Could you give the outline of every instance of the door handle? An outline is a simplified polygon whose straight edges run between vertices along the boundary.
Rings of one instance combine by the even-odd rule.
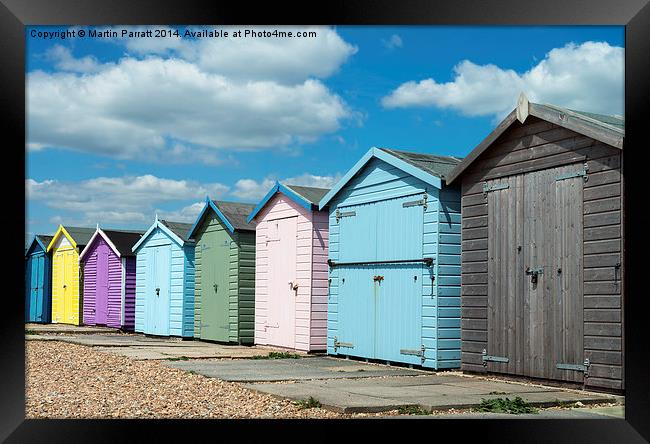
[[[213,284],[214,291],[217,292],[218,292],[218,284],[214,283],[216,284]]]
[[[532,284],[536,284],[538,282],[538,278],[539,274],[543,274],[543,267],[532,269],[528,266],[525,271],[526,275],[530,275],[531,277],[531,282]]]
[[[298,285],[296,282],[295,285],[293,281],[290,281],[289,283],[289,287],[290,286],[292,290],[297,290],[299,286]]]
[[[160,288],[156,288],[156,295],[159,296],[160,290]]]
[[[373,281],[378,282],[382,282],[380,281],[384,280],[384,276],[378,275],[377,275],[373,277]]]

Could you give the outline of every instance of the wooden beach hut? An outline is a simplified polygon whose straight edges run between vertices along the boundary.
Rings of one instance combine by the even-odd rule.
[[[287,185],[277,182],[249,215],[248,222],[256,222],[255,307],[255,344],[276,346],[305,351],[326,351],[327,327],[327,300],[328,278],[327,253],[328,245],[328,210],[318,211],[318,202],[330,189]]]
[[[255,238],[255,229],[254,224],[247,222],[246,218],[254,208],[253,204],[217,201],[206,198],[205,206],[186,235],[196,243],[196,278],[194,286],[194,337],[205,340],[253,345],[254,333]]]
[[[151,335],[189,337],[193,337],[194,307],[194,243],[187,238],[186,234],[191,225],[158,219],[156,215],[155,221],[131,249],[136,255],[136,289],[135,312],[135,331]]]
[[[82,288],[82,279],[79,261],[79,255],[96,230],[91,228],[67,227],[60,225],[47,247],[47,251],[52,257],[52,308],[51,323],[81,324],[83,297]]]
[[[80,255],[83,269],[83,293],[84,297],[83,312],[83,323],[89,325],[102,325],[127,330],[134,330],[135,311],[136,259],[132,249],[133,245],[142,237],[143,231],[102,230],[98,227],[89,242]]]
[[[25,322],[49,323],[51,319],[51,275],[52,267],[51,258],[46,250],[53,236],[45,235],[36,235],[30,244],[25,255]]]
[[[516,108],[449,174],[448,183],[462,187],[462,369],[577,383],[589,387],[624,390],[623,317],[624,296],[623,211],[624,183],[622,169],[624,122],[622,118],[571,110],[555,106],[532,103],[522,93]]]
[[[384,361],[419,365],[435,369],[460,367],[460,189],[446,185],[446,176],[459,162],[459,158],[383,148],[371,148],[319,202],[319,210],[329,207],[329,285],[327,350],[329,354],[347,355]]]

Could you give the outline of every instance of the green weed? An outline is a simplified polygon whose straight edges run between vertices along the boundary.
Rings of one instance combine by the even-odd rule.
[[[513,401],[508,398],[482,399],[482,400],[479,406],[476,410],[479,412],[506,413],[511,414],[538,413],[538,410],[527,403],[520,397],[516,396]]]

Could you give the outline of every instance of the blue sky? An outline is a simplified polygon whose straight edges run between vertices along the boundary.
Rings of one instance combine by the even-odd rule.
[[[156,213],[173,220],[193,221],[206,194],[215,199],[257,202],[276,179],[311,186],[329,187],[373,145],[464,157],[514,106],[519,91],[525,91],[531,100],[606,114],[623,114],[623,27],[350,27],[314,28],[317,38],[153,38],[125,39],[89,38],[45,39],[31,36],[31,29],[51,32],[68,28],[50,27],[27,28],[27,102],[26,237],[55,231],[59,223],[110,228],[147,228]],[[304,28],[270,27],[295,32]],[[203,27],[199,29],[228,29],[220,26]]]

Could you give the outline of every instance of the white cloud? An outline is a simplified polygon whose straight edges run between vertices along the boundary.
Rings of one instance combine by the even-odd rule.
[[[264,197],[275,183],[277,179],[271,176],[259,181],[252,179],[241,179],[235,183],[234,190],[230,193],[234,196],[243,199],[255,201],[259,200]],[[299,176],[279,180],[287,184],[320,188],[331,188],[342,176],[338,174],[331,176],[321,176],[305,173]]]
[[[196,26],[188,28],[190,32],[196,32],[220,30],[228,32],[228,37],[176,38],[153,38],[119,39],[128,50],[138,55],[158,54],[181,58],[196,65],[203,72],[222,75],[233,79],[274,81],[285,84],[299,84],[310,77],[325,78],[337,72],[343,63],[358,51],[357,47],[344,41],[333,28],[318,26],[301,27],[289,26],[258,27],[230,26]],[[243,31],[248,29],[259,33],[265,31],[271,33],[276,30],[283,32],[292,32],[294,36],[299,32],[316,32],[317,37],[244,37]],[[143,31],[154,27],[134,27],[129,29]],[[242,37],[232,37],[236,30],[242,30]]]
[[[405,82],[381,100],[385,108],[425,107],[450,108],[469,116],[493,115],[498,118],[503,117],[515,107],[518,95],[523,90],[533,102],[549,103],[574,109],[607,114],[623,114],[624,89],[624,48],[612,46],[605,42],[587,42],[579,45],[573,43],[551,50],[542,61],[526,72],[520,73],[491,64],[478,65],[468,60],[461,61],[454,69],[454,80],[441,84],[432,78],[418,81]]]
[[[82,58],[75,58],[72,54],[70,49],[58,44],[56,44],[46,51],[45,56],[48,60],[52,61],[57,69],[64,71],[83,73],[95,72],[109,65],[101,65],[96,57],[88,55]]]
[[[396,34],[394,34],[387,40],[382,40],[382,42],[386,48],[390,49],[390,50],[403,47],[403,42],[400,36]]]
[[[157,209],[156,212],[158,214],[159,218],[179,222],[193,223],[196,219],[205,205],[205,201],[200,201],[202,202],[197,202],[174,211],[168,211]]]
[[[124,177],[102,177],[76,182],[64,182],[56,180],[46,180],[39,182],[32,179],[26,179],[26,196],[29,201],[41,202],[45,205],[59,212],[49,220],[55,223],[73,223],[91,225],[98,223],[138,225],[143,226],[150,224],[159,205],[203,199],[208,195],[212,198],[219,198],[227,193],[229,188],[221,183],[200,183],[192,181],[165,179],[150,175]],[[167,212],[167,214],[188,217],[195,208],[191,205],[175,212]]]
[[[315,141],[321,135],[337,131],[345,119],[353,116],[344,101],[318,80],[307,79],[292,86],[266,80],[246,81],[204,71],[196,65],[181,59],[150,57],[143,60],[124,58],[117,63],[92,74],[30,72],[27,78],[28,147],[33,150],[55,147],[106,155],[122,159],[136,159],[148,161],[219,163],[214,149],[266,149]]]

